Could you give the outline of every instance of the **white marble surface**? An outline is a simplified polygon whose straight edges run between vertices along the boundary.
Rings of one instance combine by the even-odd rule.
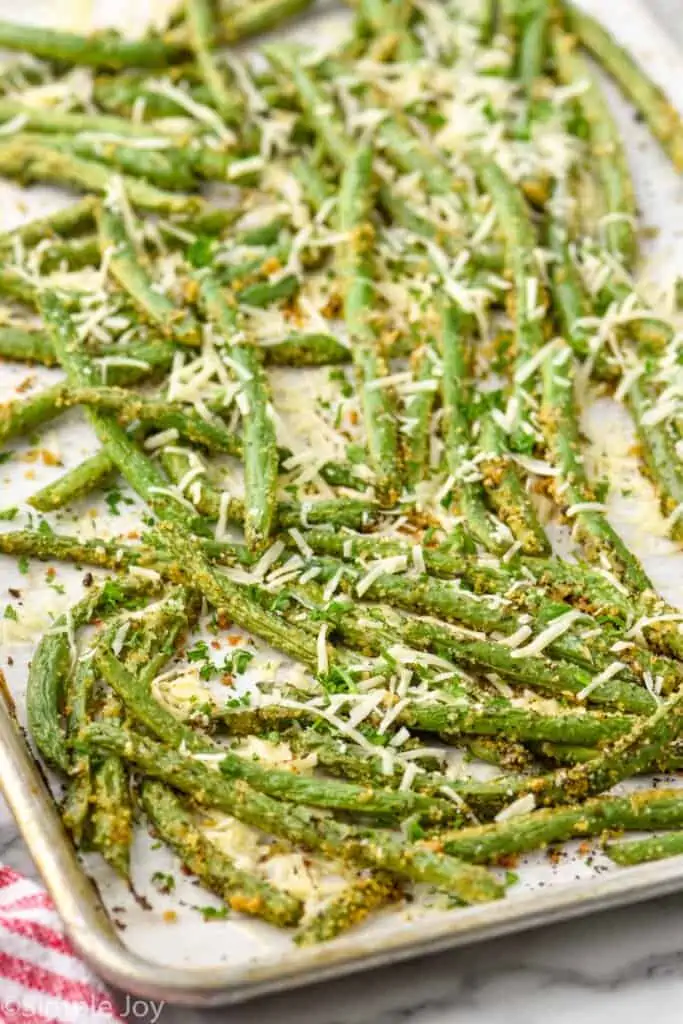
[[[627,1024],[655,1021],[659,1024],[680,1024],[683,1019],[683,893],[663,899],[555,926],[365,974],[228,1009],[200,1013],[167,1007],[159,1018],[157,1008],[149,1006],[145,1015],[142,1006],[121,994],[123,1019],[169,1024],[343,1024],[545,1024],[599,1024],[611,1020]],[[0,861],[34,877],[33,864],[0,799]],[[683,0],[648,0],[652,10],[683,47]]]

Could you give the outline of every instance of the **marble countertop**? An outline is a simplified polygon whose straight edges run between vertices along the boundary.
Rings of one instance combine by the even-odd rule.
[[[223,1010],[202,1012],[142,1005],[121,993],[120,1004],[124,1020],[166,1024],[337,1024],[573,1024],[601,1024],[608,1020],[634,1024],[653,1019],[659,1024],[680,1024],[683,1019],[683,893],[661,899],[419,960]],[[36,872],[6,808],[0,798],[0,860],[34,878]],[[683,46],[683,0],[648,0],[653,12]]]

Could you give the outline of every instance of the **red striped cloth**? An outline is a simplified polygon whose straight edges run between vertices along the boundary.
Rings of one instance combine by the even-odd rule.
[[[121,1020],[109,993],[76,955],[64,935],[60,921],[46,892],[31,881],[9,868],[0,866],[0,1024],[110,1024]]]

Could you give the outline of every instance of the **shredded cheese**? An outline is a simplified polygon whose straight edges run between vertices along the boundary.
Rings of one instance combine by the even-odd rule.
[[[576,621],[584,618],[584,614],[577,610],[572,610],[556,618],[526,646],[519,647],[512,651],[511,657],[519,659],[537,656],[543,653],[546,648],[565,633],[570,630]]]
[[[536,808],[536,802],[533,794],[527,794],[514,801],[499,812],[495,817],[495,822],[503,822],[519,816],[530,813]]]
[[[329,671],[329,663],[327,647],[327,639],[328,623],[323,623],[320,627],[317,638],[317,669],[319,674],[323,675]]]
[[[383,574],[393,574],[404,572],[408,566],[408,558],[404,555],[397,555],[378,560],[374,562],[356,586],[356,592],[361,598]]]
[[[596,676],[582,689],[576,695],[579,700],[584,700],[592,692],[602,684],[606,682],[627,668],[625,664],[616,660],[608,666],[600,673]]]

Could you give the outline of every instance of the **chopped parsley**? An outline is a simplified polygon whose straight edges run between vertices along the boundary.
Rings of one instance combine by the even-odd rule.
[[[167,894],[172,893],[175,889],[176,882],[174,877],[170,874],[157,871],[151,876],[151,880],[155,887],[160,893]]]
[[[241,647],[226,657],[223,667],[223,671],[235,675],[239,675],[245,672],[254,657],[254,652]]]
[[[240,696],[229,699],[226,703],[225,707],[236,709],[243,707],[249,707],[251,703],[251,694],[247,692]]]
[[[253,652],[243,648],[234,651],[227,655],[222,663],[213,662],[208,644],[204,641],[198,641],[192,648],[187,651],[187,658],[190,663],[200,664],[199,674],[202,679],[207,680],[214,678],[218,673],[239,674],[244,672],[254,656]]]
[[[105,501],[112,515],[116,516],[120,515],[120,510],[119,505],[122,503],[129,505],[134,504],[133,499],[124,495],[118,488],[113,488],[105,494]]]
[[[206,906],[202,907],[195,907],[202,915],[204,921],[219,920],[224,920],[229,917],[230,909],[229,907],[225,906],[218,908],[210,906]]]

